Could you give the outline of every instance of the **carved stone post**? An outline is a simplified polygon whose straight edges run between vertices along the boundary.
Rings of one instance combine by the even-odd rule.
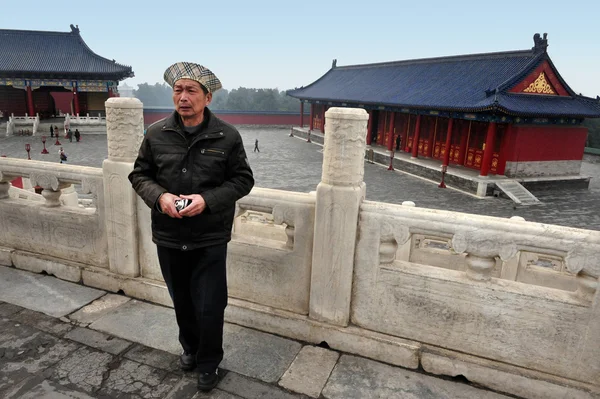
[[[368,113],[364,109],[332,108],[327,111],[322,179],[317,188],[316,195],[315,222],[309,315],[311,318],[339,325],[347,325],[349,321],[350,305],[359,208],[365,196],[364,169],[365,135],[368,119]]]
[[[106,109],[106,121],[108,145],[108,159],[104,160],[103,166],[105,209],[110,271],[114,273],[134,277],[139,276],[138,245],[136,207],[137,197],[128,180],[128,175],[131,171],[141,143],[143,138],[143,104],[136,98],[109,98],[105,103]]]

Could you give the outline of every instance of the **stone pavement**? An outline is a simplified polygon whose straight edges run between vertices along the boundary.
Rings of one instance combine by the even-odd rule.
[[[310,345],[232,324],[226,323],[224,338],[225,357],[221,365],[221,379],[217,388],[208,394],[197,392],[194,372],[182,372],[178,366],[179,347],[173,310],[57,279],[51,276],[34,274],[7,267],[0,267],[0,397],[6,399],[131,398],[201,399],[265,398],[269,399],[318,398],[336,399],[401,398],[412,399],[463,398],[500,399],[508,396],[477,388],[461,381],[445,379]]]
[[[482,200],[458,190],[437,188],[438,182],[433,182],[398,171],[387,171],[387,166],[365,163],[365,181],[367,185],[367,199],[371,200],[398,204],[409,199],[421,207],[502,217],[521,216],[530,221],[589,229],[600,230],[600,163],[589,160],[583,162],[582,173],[592,177],[589,190],[531,190],[543,204],[529,207],[517,207],[510,199],[488,197]],[[314,191],[321,178],[322,162],[322,146],[311,144],[302,139],[289,137],[290,128],[254,127],[241,126],[239,129],[243,137],[248,157],[255,174],[256,186],[302,192]],[[71,164],[100,167],[107,154],[106,135],[83,135],[80,143],[69,143],[66,139],[60,138]],[[41,156],[42,144],[39,137],[0,136],[0,155],[27,159],[24,143],[30,143],[32,147],[31,155],[33,159],[58,162],[58,149],[51,140],[47,142],[50,154]],[[259,140],[260,152],[253,152],[255,138]]]

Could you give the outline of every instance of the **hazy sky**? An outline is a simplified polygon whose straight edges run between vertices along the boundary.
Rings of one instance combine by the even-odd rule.
[[[549,54],[562,76],[575,91],[593,97],[600,95],[600,1],[451,1],[313,1],[240,1],[226,0],[195,2],[106,0],[98,2],[2,0],[0,11],[0,29],[69,31],[69,24],[79,25],[83,39],[92,50],[102,56],[133,67],[136,76],[125,81],[130,85],[161,82],[164,69],[174,62],[186,60],[203,64],[215,72],[227,89],[243,87],[289,89],[311,83],[327,71],[336,57],[338,66],[365,63],[465,54],[528,49],[533,47],[533,34],[548,32]]]

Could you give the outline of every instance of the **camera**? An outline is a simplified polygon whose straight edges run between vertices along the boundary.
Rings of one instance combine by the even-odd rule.
[[[191,202],[191,200],[187,199],[180,199],[175,201],[175,206],[178,212],[182,210],[188,206]]]

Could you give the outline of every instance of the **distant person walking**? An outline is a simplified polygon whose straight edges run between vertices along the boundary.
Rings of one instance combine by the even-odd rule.
[[[75,136],[76,142],[79,142],[80,140],[80,131],[79,133],[78,129],[76,129],[74,134]]]
[[[254,151],[252,152],[258,152],[256,151],[260,152],[258,144],[259,142],[257,138],[255,141]]]
[[[50,125],[50,130],[51,138],[55,137],[54,136],[54,132],[53,127],[54,126]]]
[[[66,163],[67,159],[67,156],[63,148],[64,147],[60,147],[59,153],[60,163]]]
[[[401,141],[401,137],[402,136],[398,135],[397,134],[395,143],[396,145],[396,150],[399,150],[400,148]]]
[[[58,128],[55,124],[54,129],[54,134],[57,138],[57,140],[59,135],[58,131]]]
[[[71,129],[68,129],[67,134],[67,136],[70,142],[72,142],[73,137],[73,133],[72,133]]]

